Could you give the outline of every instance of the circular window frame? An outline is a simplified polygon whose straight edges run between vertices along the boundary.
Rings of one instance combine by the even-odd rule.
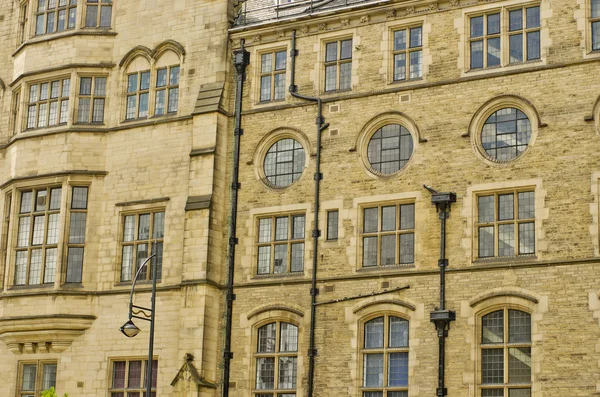
[[[312,148],[307,137],[299,130],[288,127],[280,127],[271,131],[264,136],[257,145],[253,159],[254,168],[256,177],[267,187],[275,191],[283,191],[297,184],[304,177],[305,171],[308,166],[309,160],[312,154]],[[268,152],[274,144],[283,139],[292,139],[298,142],[304,149],[305,158],[304,167],[301,174],[297,180],[286,186],[277,186],[270,182],[267,177],[264,168],[264,161]]]
[[[481,159],[487,164],[497,166],[511,165],[518,161],[521,161],[531,149],[535,143],[539,129],[542,125],[539,114],[531,102],[517,95],[505,95],[493,98],[489,100],[480,107],[473,116],[469,125],[468,135],[471,137],[471,143]],[[509,160],[499,160],[488,154],[483,147],[481,137],[483,127],[491,115],[498,111],[507,108],[514,108],[520,111],[526,115],[529,121],[531,128],[531,137],[526,148],[521,154],[514,158]]]
[[[389,112],[380,114],[368,121],[363,127],[360,132],[356,142],[359,157],[365,171],[369,176],[375,179],[388,179],[397,177],[406,172],[412,162],[418,150],[418,143],[423,141],[418,128],[414,121],[401,112]],[[368,147],[372,137],[379,129],[392,124],[396,124],[405,128],[410,134],[413,141],[413,149],[409,159],[403,167],[391,174],[385,174],[374,169],[368,159]]]

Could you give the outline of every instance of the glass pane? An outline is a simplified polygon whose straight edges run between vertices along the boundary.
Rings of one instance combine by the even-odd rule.
[[[408,347],[408,341],[409,323],[407,320],[397,317],[389,317],[389,347]]]
[[[149,238],[150,220],[150,214],[141,214],[140,216],[139,214],[138,236],[138,240],[146,240]]]
[[[280,217],[276,218],[275,237],[275,241],[288,240],[289,219],[287,216],[285,217]]]
[[[121,278],[121,281],[132,281],[133,255],[133,246],[123,246],[122,253]]]
[[[339,216],[339,212],[337,211],[328,211],[327,214],[327,240],[334,240],[338,238]]]
[[[408,387],[408,352],[401,352],[399,353],[389,353],[388,358],[388,386],[404,387]]]
[[[523,38],[522,34],[518,34],[509,36],[509,63],[517,63],[523,61]]]
[[[93,102],[92,122],[97,123],[102,123],[104,119],[104,108],[105,100],[96,98]]]
[[[275,65],[275,70],[285,70],[286,68],[286,51],[278,51],[280,52],[276,52],[275,57],[276,58]]]
[[[327,43],[326,46],[326,55],[325,60],[326,62],[333,61],[337,60],[337,47],[338,43],[337,42],[333,42],[331,43]]]
[[[271,323],[266,325],[259,328],[258,333],[258,353],[274,353],[276,344],[276,323]]]
[[[267,53],[269,54],[263,54],[261,57],[261,73],[269,73],[271,72],[273,68],[272,61],[272,53]]]
[[[414,262],[414,233],[405,233],[400,235],[400,264],[409,264]]]
[[[29,272],[29,285],[36,285],[41,283],[42,259],[42,249],[36,249],[31,251],[30,267]]]
[[[73,190],[72,204],[71,207],[73,209],[87,209],[87,205],[88,189],[87,187],[74,187]]]
[[[129,361],[128,382],[128,388],[139,388],[143,385],[141,383],[142,365],[141,361]]]
[[[377,245],[378,237],[363,237],[363,267],[377,266]]]
[[[519,192],[518,195],[518,219],[531,219],[535,217],[534,192]]]
[[[18,233],[17,240],[17,247],[25,247],[29,245],[30,226],[31,218],[29,217],[23,217],[19,219]]]
[[[41,215],[43,216],[38,216],[34,217],[34,226],[32,240],[32,245],[40,245],[43,243],[45,220],[45,216]]]
[[[28,192],[22,192],[21,195],[21,202],[20,213],[27,213],[31,212],[32,208],[32,192],[30,191]]]
[[[400,220],[400,230],[408,230],[416,228],[414,225],[415,221],[414,217],[415,205],[413,204],[406,204],[400,206],[401,213]]]
[[[80,98],[79,100],[77,112],[77,122],[82,123],[84,123],[89,122],[90,110],[90,98]]]
[[[531,397],[531,389],[527,388],[521,388],[517,389],[509,389],[509,397]]]
[[[487,67],[491,67],[500,65],[501,50],[500,49],[500,38],[492,38],[487,41],[488,46],[487,51]]]
[[[540,27],[540,8],[538,5],[537,7],[533,7],[529,8],[526,9],[526,25],[528,29]]]
[[[138,117],[142,118],[143,117],[147,117],[148,113],[148,93],[143,93],[139,95],[139,102]]]
[[[394,80],[396,81],[401,80],[405,80],[406,78],[406,54],[404,53],[400,53],[402,54],[398,54],[394,55]]]
[[[57,364],[43,364],[42,390],[46,390],[52,387],[56,387],[56,376]]]
[[[331,91],[336,90],[337,76],[337,65],[329,65],[331,66],[326,66],[325,71],[325,91]]]
[[[481,258],[494,256],[494,226],[488,226],[484,227],[478,227],[478,256]]]
[[[531,348],[508,348],[508,378],[509,383],[527,383],[531,382]]]
[[[365,233],[378,232],[378,208],[376,207],[374,208],[364,208],[364,221],[363,232]]]
[[[413,79],[422,77],[422,51],[412,51],[414,52],[410,52],[410,78]]]
[[[279,74],[274,75],[274,100],[283,100],[285,97],[285,76],[284,72]]]
[[[298,347],[298,328],[294,325],[287,323],[281,323],[280,328],[281,332],[280,339],[280,352],[296,352]]]
[[[600,0],[591,0],[591,17],[594,18],[599,18],[600,16]]]
[[[509,31],[521,30],[523,27],[523,13],[522,9],[517,9],[519,10],[514,10],[509,12]]]
[[[532,221],[528,223],[523,223],[519,224],[519,254],[531,254],[535,253],[535,225]]]
[[[98,6],[94,5],[88,5],[86,9],[86,13],[85,26],[88,27],[96,27],[97,23]]]
[[[274,259],[274,273],[283,273],[288,271],[288,244],[279,244],[275,246]]]
[[[44,283],[53,283],[55,279],[55,274],[57,266],[57,248],[51,248],[46,250],[45,262],[44,279]]]
[[[84,249],[82,248],[69,247],[68,249],[66,283],[80,283],[82,280],[82,270]]]
[[[23,375],[21,389],[27,391],[35,391],[36,373],[37,368],[36,364],[23,364]]]
[[[352,40],[344,40],[342,41],[341,42],[341,52],[340,59],[351,59],[352,57]]]
[[[342,90],[346,90],[351,89],[351,79],[352,63],[348,62],[340,64],[340,74],[339,89]]]
[[[540,59],[540,31],[534,32],[527,32],[527,60],[533,60]]]
[[[26,283],[27,271],[28,251],[16,251],[15,275],[15,285],[23,285]]]
[[[502,221],[503,220],[510,220],[514,219],[514,196],[515,195],[511,194],[498,195],[498,207],[499,205],[498,214],[498,219]]]
[[[490,14],[492,15],[487,15],[487,34],[489,35],[496,34],[500,33],[500,14]]]
[[[165,213],[163,212],[156,212],[158,213],[154,213],[153,226],[153,236],[151,236],[155,239],[159,239],[164,237],[164,227]]]
[[[503,397],[504,395],[504,390],[502,389],[482,389],[482,397]]]
[[[498,225],[498,256],[511,256],[515,255],[515,228],[513,224],[506,225]]]
[[[421,47],[422,45],[422,30],[421,26],[416,28],[411,28],[410,31],[410,48]]]
[[[274,389],[275,361],[275,357],[269,357],[267,358],[257,358],[257,362],[256,369],[257,372],[256,377],[256,389]]]
[[[406,48],[406,44],[407,40],[406,39],[406,35],[407,31],[405,30],[394,31],[394,51],[403,50],[407,49]]]
[[[479,68],[483,68],[483,41],[475,41],[470,44],[471,63],[470,64],[472,69]]]
[[[478,223],[484,223],[493,222],[495,218],[494,215],[494,196],[478,196]]]
[[[148,257],[148,244],[140,244],[136,247],[137,249],[136,256],[136,266],[135,271],[137,272],[144,263]],[[140,279],[146,279],[148,274],[148,264],[146,264],[140,272]]]
[[[59,212],[54,214],[48,214],[48,224],[47,229],[48,229],[46,241],[47,244],[57,244],[58,242],[59,230],[60,216]]]
[[[392,231],[396,230],[396,206],[389,206],[385,207],[382,207],[382,231]]]
[[[531,317],[529,313],[524,312],[517,310],[509,309],[509,343],[531,343]]]
[[[397,237],[394,233],[393,235],[386,235],[381,237],[381,241],[380,264],[383,266],[396,264],[396,241]]]
[[[258,255],[257,274],[268,274],[270,271],[270,267],[271,247],[269,246],[258,247]]]
[[[119,361],[113,362],[112,383],[112,389],[123,389],[125,386],[125,379],[126,361]]]
[[[258,242],[270,242],[271,240],[272,222],[272,218],[264,218],[259,220],[259,229]]]
[[[134,240],[135,236],[135,215],[124,216],[123,242],[129,242]]]
[[[483,31],[483,16],[478,16],[480,17],[474,17],[470,18],[470,37],[474,38],[475,37],[479,37],[483,36],[484,32]]]
[[[384,354],[364,354],[364,368],[363,387],[383,387],[384,383],[383,379],[384,375],[384,361]]]
[[[111,25],[112,13],[112,7],[110,6],[102,6],[101,8],[100,23],[100,27],[110,27]]]
[[[504,310],[494,312],[490,313],[482,317],[482,344],[502,343],[504,339]]]
[[[279,357],[279,380],[278,389],[296,389],[297,357]]]
[[[384,348],[384,317],[379,317],[365,323],[364,328],[364,346],[367,350],[367,348]]]
[[[81,244],[85,243],[85,239],[86,219],[87,213],[73,212],[71,214],[69,232],[69,243],[74,244]]]
[[[504,353],[503,349],[484,349],[481,351],[482,357],[482,384],[502,384],[504,381]]]
[[[290,272],[299,272],[303,271],[304,263],[304,250],[305,248],[304,243],[296,243],[291,245],[292,249],[291,256],[291,267]]]

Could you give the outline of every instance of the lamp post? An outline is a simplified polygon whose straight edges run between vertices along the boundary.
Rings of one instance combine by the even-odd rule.
[[[154,335],[155,313],[156,281],[157,281],[156,260],[152,261],[152,267],[151,271],[152,281],[151,308],[139,306],[133,304],[133,293],[139,275],[144,267],[152,259],[156,257],[155,253],[145,260],[137,271],[133,280],[131,289],[129,307],[129,320],[120,327],[120,331],[127,337],[135,337],[141,330],[133,323],[132,318],[136,318],[150,322],[150,330],[148,354],[148,361],[146,369],[146,397],[152,397],[151,391],[152,385],[152,369],[153,353]],[[139,310],[134,312],[134,308]]]

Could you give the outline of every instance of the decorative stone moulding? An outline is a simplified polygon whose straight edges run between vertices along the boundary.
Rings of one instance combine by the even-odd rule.
[[[89,329],[97,317],[89,315],[79,315],[55,314],[53,315],[29,316],[0,318],[0,338],[14,354],[55,353],[59,353],[65,351],[75,339],[83,334],[85,330]]]

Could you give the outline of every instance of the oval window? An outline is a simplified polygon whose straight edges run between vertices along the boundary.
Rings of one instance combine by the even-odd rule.
[[[297,181],[302,174],[305,164],[305,151],[301,144],[295,140],[290,138],[286,138],[278,141],[269,148],[264,160],[264,170],[265,176],[269,184],[275,187],[280,188],[286,187]]]
[[[488,117],[481,131],[481,143],[484,150],[493,160],[501,162],[505,161],[509,161],[521,155],[526,149],[531,139],[532,133],[531,123],[525,113],[515,108],[505,108],[497,111]]]
[[[410,159],[413,151],[413,139],[411,134],[404,126],[397,124],[389,124],[379,129],[374,133],[369,142],[367,152],[369,164],[376,172],[386,175],[390,175],[402,169]]]

